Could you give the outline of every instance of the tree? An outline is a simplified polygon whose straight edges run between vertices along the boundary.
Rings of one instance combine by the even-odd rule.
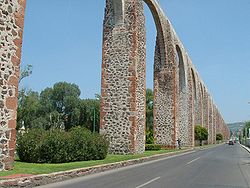
[[[146,130],[146,144],[154,144],[153,130]]]
[[[202,142],[203,140],[207,140],[208,138],[208,132],[206,128],[201,126],[202,125],[198,125],[196,126],[195,127],[195,140],[199,140],[200,141],[200,145],[202,145]]]
[[[247,122],[246,122],[244,127],[243,130],[243,137],[248,137],[249,133],[250,125],[250,121],[249,121]]]
[[[221,133],[217,133],[219,134],[216,134],[216,140],[219,141],[223,140],[223,135]]]
[[[22,69],[21,70],[19,79],[19,83],[25,78],[31,75],[32,73],[33,66],[29,64],[27,65]]]
[[[151,89],[147,89],[146,92],[146,126],[147,130],[151,130],[152,132],[153,128],[153,91]]]
[[[80,106],[80,114],[79,125],[82,125],[93,132],[98,132],[100,123],[100,100],[98,99],[85,99],[81,101]]]
[[[17,130],[23,126],[24,120],[23,120],[19,118],[23,116],[21,115],[19,114],[21,113],[25,113],[21,111],[23,110],[22,105],[24,105],[24,101],[26,101],[25,98],[27,95],[27,93],[31,93],[31,91],[26,89],[27,88],[23,88],[18,91],[18,100],[17,117],[17,124],[16,128]],[[32,73],[33,66],[29,64],[27,65],[23,68],[21,68],[20,73],[19,80],[18,83],[19,81],[19,85],[21,81],[25,78],[31,75]]]
[[[42,113],[45,115],[46,114],[50,113],[50,122],[54,113],[55,115],[56,113],[55,118],[57,117],[58,121],[56,121],[60,124],[56,124],[53,121],[53,125],[57,127],[62,127],[62,122],[58,120],[60,119],[63,121],[63,127],[67,130],[69,130],[72,126],[76,126],[78,122],[80,113],[79,107],[80,101],[80,94],[81,92],[79,88],[76,84],[73,84],[65,82],[61,82],[54,84],[53,88],[47,88],[43,91],[41,93],[40,101],[43,107]]]
[[[30,128],[34,126],[33,123],[33,121],[38,114],[40,108],[39,97],[39,93],[30,90],[26,92],[24,91],[26,90],[22,90],[19,95],[18,105],[17,114],[17,128],[15,129],[19,130],[24,124],[25,128]]]
[[[99,98],[93,99],[80,99],[80,91],[79,87],[75,84],[68,83],[64,82],[55,83],[53,87],[44,89],[40,94],[38,92],[22,90],[19,95],[18,108],[18,118],[17,116],[18,123],[17,130],[24,125],[26,129],[27,128],[42,128],[46,130],[58,128],[68,130],[73,127],[78,126],[85,127],[94,132],[98,132],[99,128],[100,115],[100,98],[96,95]]]

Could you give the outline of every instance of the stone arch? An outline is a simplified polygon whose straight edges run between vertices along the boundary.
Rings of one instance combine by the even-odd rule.
[[[213,143],[213,135],[214,137],[213,132],[214,117],[214,113],[213,102],[210,95],[209,96],[209,100],[208,98],[209,104],[209,120],[208,135],[208,143],[211,144]]]
[[[176,46],[176,55],[178,64],[179,72],[179,93],[184,91],[184,90],[186,87],[186,81],[185,66],[183,59],[183,56],[180,48],[177,44]]]
[[[182,51],[179,45],[177,44],[175,45],[176,59],[177,75],[178,79],[177,80],[177,86],[176,86],[178,89],[176,95],[178,96],[177,101],[177,117],[178,121],[176,129],[176,135],[177,139],[180,139],[183,146],[184,145],[185,146],[190,145],[189,136],[188,131],[189,133],[189,117],[188,112],[189,105],[188,101],[189,97],[188,94],[188,90],[186,82],[186,68],[182,53]]]
[[[208,127],[209,121],[209,111],[208,107],[209,109],[208,104],[208,93],[204,85],[203,87],[204,96],[203,99],[203,126],[205,126],[208,130],[209,125]]]
[[[204,97],[204,92],[203,87],[201,82],[200,81],[200,86],[201,96]]]
[[[200,101],[199,99],[199,104],[200,118],[200,123],[203,127],[204,125],[203,120],[204,122],[203,116],[203,112],[204,114],[203,109],[203,104],[204,106],[203,102],[204,98],[204,93],[202,85],[202,84],[200,81],[199,88],[200,93],[199,97]]]
[[[114,25],[119,25],[124,23],[124,0],[113,0],[111,1],[114,8],[113,9],[113,13]]]
[[[137,0],[131,1],[127,0],[106,0],[106,4],[104,24],[103,43],[102,81],[101,113],[100,132],[107,135],[110,141],[110,153],[144,153],[145,135],[145,95],[146,91],[145,74],[146,65],[145,52],[145,20],[143,12],[143,0]],[[170,102],[166,100],[171,94],[174,98],[173,92],[169,94],[166,90],[174,91],[166,88],[166,78],[165,64],[167,63],[166,32],[163,28],[163,24],[167,22],[165,17],[156,0],[144,0],[149,7],[154,19],[157,31],[156,47],[155,52],[154,75],[154,125],[161,125],[159,126],[154,126],[155,135],[157,135],[156,140],[161,143],[168,139],[169,145],[173,143],[172,135],[175,130],[174,123],[167,121],[174,116],[171,112],[167,113],[167,109],[174,108],[174,99]],[[166,122],[172,124],[166,131],[162,125]],[[120,75],[118,78],[113,74]]]
[[[105,16],[103,26],[103,47],[102,72],[100,122],[100,133],[106,134],[110,141],[110,152],[126,154],[131,153],[144,153],[145,143],[145,95],[146,91],[145,84],[145,19],[143,11],[143,1],[148,5],[154,18],[157,30],[154,71],[154,121],[155,143],[167,146],[174,147],[176,142],[176,129],[178,122],[178,77],[176,73],[177,69],[175,55],[176,45],[174,41],[179,41],[177,36],[170,23],[160,7],[157,0],[106,0]],[[5,51],[9,52],[7,56],[0,51],[5,66],[0,71],[0,91],[2,95],[0,102],[1,127],[0,134],[1,147],[0,170],[4,169],[6,170],[11,169],[14,158],[16,131],[15,132],[16,122],[17,101],[18,89],[19,67],[21,56],[22,36],[24,21],[24,13],[26,0],[12,0],[12,10],[5,6],[0,6],[0,12],[9,13],[4,16],[5,21],[4,25],[10,27],[10,30],[0,33],[1,38],[5,38],[4,43],[8,43],[8,45],[2,45]],[[196,106],[199,77],[195,72],[191,62],[189,60],[188,79],[188,108],[191,113],[198,109]],[[214,116],[214,105],[212,100],[208,94],[208,111],[209,117],[208,121],[209,129],[213,134]],[[194,134],[193,125],[188,127],[189,142],[193,145]],[[189,115],[189,122],[197,122],[193,117]],[[229,136],[229,131],[227,127],[224,127],[225,135]],[[212,143],[213,141],[213,135],[209,136]],[[5,35],[10,36],[10,40],[7,40]]]
[[[188,128],[189,142],[189,146],[194,146],[194,136],[195,118],[195,99],[196,87],[195,76],[194,71],[192,67],[192,64],[188,61],[189,66],[188,73],[188,97],[188,123],[189,121]]]
[[[193,88],[192,86],[192,92],[194,97],[194,101],[198,100],[197,99],[197,95],[196,82],[195,74],[193,69],[191,67],[191,74],[192,80],[192,84]]]

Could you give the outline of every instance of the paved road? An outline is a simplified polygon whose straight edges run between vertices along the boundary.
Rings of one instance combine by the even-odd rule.
[[[168,158],[142,164],[102,173],[74,179],[59,183],[43,186],[43,188],[88,188],[250,188],[250,154],[238,144],[231,146],[225,144],[212,149],[208,149]]]

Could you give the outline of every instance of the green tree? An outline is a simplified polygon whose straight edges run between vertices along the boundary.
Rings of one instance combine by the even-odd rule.
[[[31,90],[26,92],[25,90],[21,90],[20,94],[19,95],[18,105],[17,114],[17,130],[21,128],[24,124],[25,128],[30,128],[34,126],[33,123],[33,121],[35,118],[39,113],[40,106],[39,99],[39,93],[32,91]]]
[[[205,140],[209,139],[208,138],[208,132],[206,128],[201,126],[202,125],[196,125],[195,128],[195,140],[199,140],[200,141],[200,145],[202,145],[202,141]]]
[[[25,121],[21,119],[22,115],[21,113],[26,113],[22,110],[25,110],[21,107],[26,104],[24,104],[24,101],[26,101],[27,92],[28,93],[32,92],[31,91],[26,89],[27,88],[21,88],[18,92],[18,100],[17,117],[17,124],[16,128],[17,130],[23,126],[24,122]],[[33,66],[29,64],[22,68],[21,67],[19,79],[19,85],[23,79],[31,75],[32,73]]]
[[[74,84],[63,82],[55,83],[53,87],[44,89],[40,94],[36,92],[31,91],[21,90],[19,97],[18,106],[18,129],[23,125],[27,128],[42,128],[46,130],[53,129],[59,129],[57,128],[68,130],[72,127],[76,126],[80,126],[85,127],[94,132],[98,132],[99,128],[100,115],[100,98],[97,94],[97,99],[80,99],[80,90],[78,86]]]
[[[80,92],[81,94],[79,87],[75,84],[73,84],[65,82],[60,82],[55,84],[54,84],[53,88],[47,88],[43,91],[41,93],[41,99],[40,101],[43,107],[42,112],[45,115],[49,113],[49,117],[52,124],[56,127],[60,127],[62,126],[62,122],[58,120],[59,117],[63,122],[63,127],[67,130],[69,130],[72,126],[76,126],[78,122],[80,113],[79,107],[80,99]],[[57,120],[52,122],[52,118]],[[55,124],[55,122],[57,122],[60,124]]]
[[[82,125],[93,132],[97,132],[99,131],[100,121],[100,102],[99,98],[97,99],[83,99],[80,104],[80,112],[79,125]]]
[[[146,130],[146,144],[154,144],[153,130]]]
[[[223,140],[223,135],[221,133],[217,133],[219,134],[216,134],[216,140],[219,141]]]
[[[147,130],[151,130],[152,132],[153,128],[153,91],[151,89],[147,89],[146,92],[146,126]]]
[[[248,137],[249,133],[250,125],[250,121],[249,121],[247,122],[246,122],[244,127],[243,130],[243,137],[246,137],[244,138]]]
[[[25,78],[31,75],[32,74],[33,66],[29,64],[27,65],[23,68],[21,68],[19,80],[19,83]]]

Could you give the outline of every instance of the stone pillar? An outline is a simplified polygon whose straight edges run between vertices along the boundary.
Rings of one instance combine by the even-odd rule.
[[[213,103],[213,144],[217,143],[216,142],[216,133],[217,135],[216,130],[216,125],[217,127],[216,122],[217,124],[216,120],[217,113],[216,108],[216,107]]]
[[[208,131],[209,125],[209,113],[208,98],[208,94],[206,90],[204,88],[204,92],[203,105],[203,125]]]
[[[189,122],[188,127],[189,133],[188,131],[189,140],[189,144],[190,146],[194,146],[195,144],[194,132],[195,124],[194,101],[194,93],[193,89],[194,87],[193,85],[194,83],[191,68],[192,67],[189,67],[188,72],[188,92],[188,116]]]
[[[176,138],[181,140],[182,147],[183,146],[191,146],[189,136],[189,124],[190,126],[189,117],[189,90],[187,78],[187,74],[188,70],[187,65],[187,59],[188,59],[185,55],[186,53],[184,49],[180,44],[180,42],[176,41],[176,53],[177,59],[176,57],[177,63],[176,61],[177,77],[177,85],[176,83],[177,89],[177,97],[176,101],[177,105],[177,126],[176,130],[177,134]]]
[[[0,170],[9,170],[13,168],[15,146],[16,142],[16,125],[17,105],[18,89],[19,71],[19,67],[21,56],[22,37],[24,22],[25,0],[2,0],[0,3],[0,45],[0,58],[1,56],[0,65],[0,91],[1,95],[0,102]]]
[[[122,154],[137,153],[143,153],[145,149],[145,97],[146,93],[145,70],[146,61],[145,56],[146,39],[145,38],[145,21],[143,7],[143,2],[140,0],[106,0],[106,5],[104,22],[103,27],[103,51],[101,96],[100,133],[101,133],[106,135],[110,141],[110,153]]]
[[[210,96],[208,96],[208,100],[209,106],[208,104],[209,112],[209,120],[208,135],[208,142],[209,144],[213,144],[213,104],[212,100]]]
[[[177,121],[176,117],[177,105],[176,107],[177,89],[176,85],[177,83],[176,72],[175,49],[172,26],[169,21],[166,19],[162,22],[164,31],[162,36],[158,32],[157,41],[155,56],[154,73],[154,135],[155,143],[163,145],[171,148],[176,146],[176,129]]]

